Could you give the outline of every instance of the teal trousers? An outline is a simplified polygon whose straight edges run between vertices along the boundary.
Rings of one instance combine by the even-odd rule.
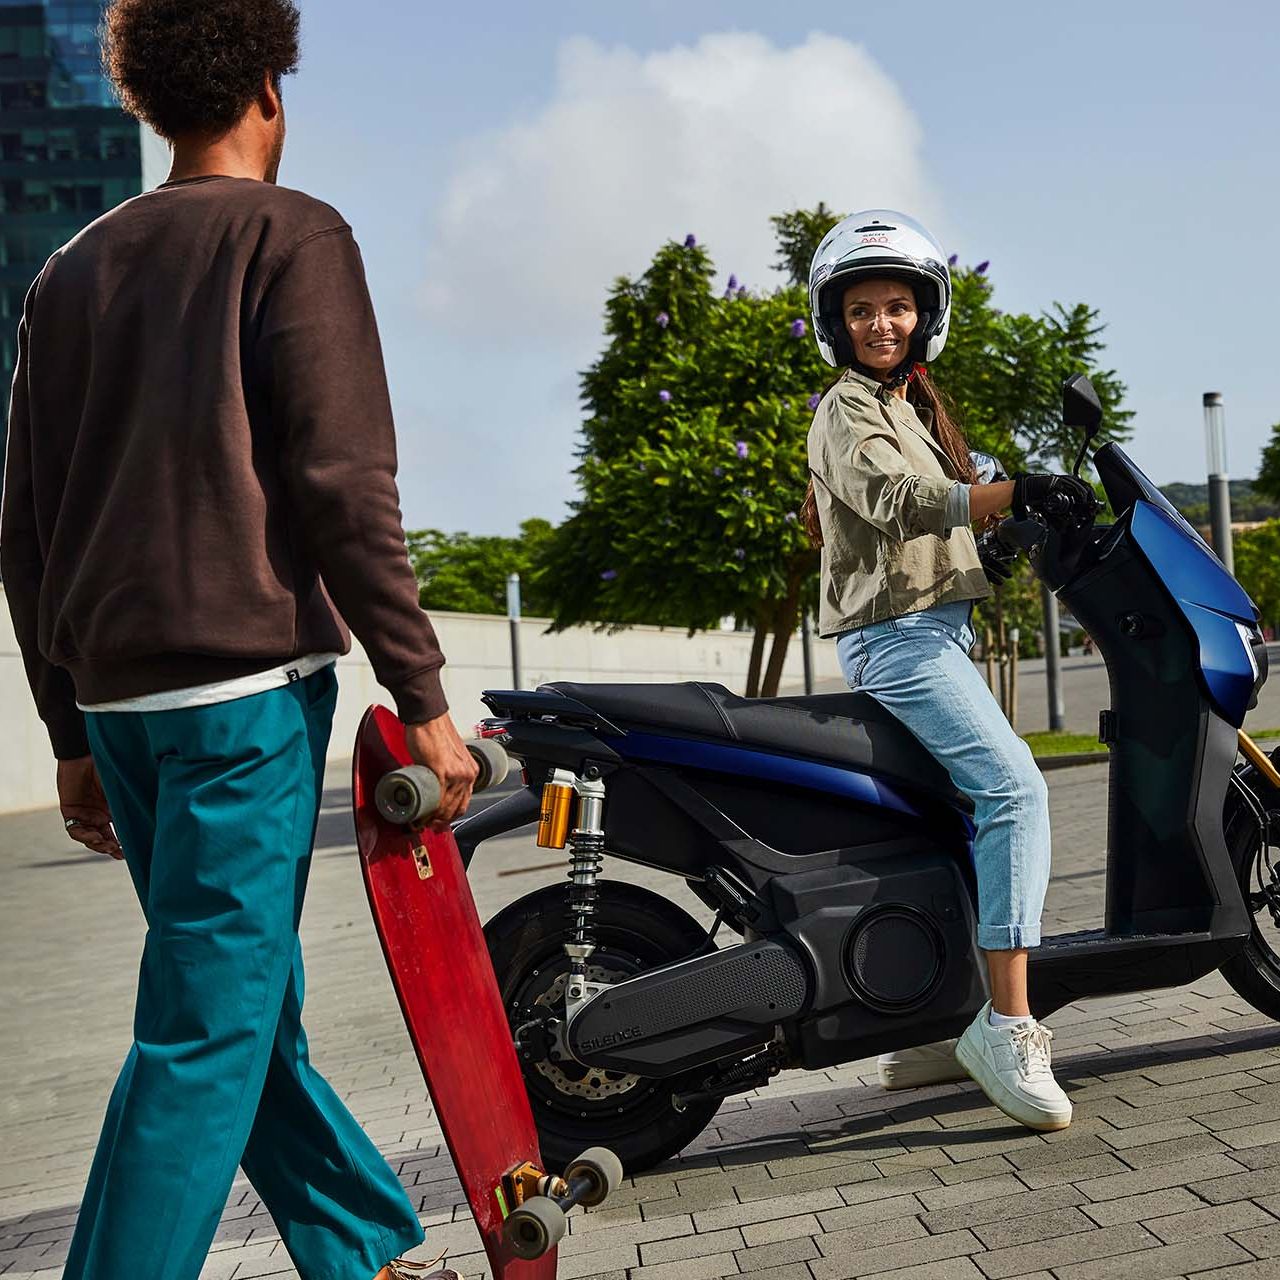
[[[311,1062],[301,1021],[303,969],[298,930],[322,790],[323,770],[337,687],[332,667],[278,689],[212,706],[157,712],[89,713],[90,744],[147,925],[134,1020],[134,1041],[111,1096],[64,1272],[67,1280],[197,1280],[239,1163],[270,1213],[302,1280],[369,1280],[385,1263],[421,1242],[424,1233],[395,1173]]]

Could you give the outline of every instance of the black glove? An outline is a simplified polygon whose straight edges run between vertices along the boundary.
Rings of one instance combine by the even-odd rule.
[[[989,530],[980,535],[976,541],[980,562],[987,579],[994,587],[1010,580],[1018,551],[1003,544],[994,531]]]
[[[1078,477],[1067,474],[1023,474],[1016,476],[1012,507],[1014,516],[1020,520],[1028,519],[1029,509],[1034,509],[1050,515],[1093,515],[1098,509],[1098,503],[1092,487]]]

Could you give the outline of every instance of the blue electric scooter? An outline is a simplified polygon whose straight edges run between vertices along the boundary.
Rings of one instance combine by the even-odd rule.
[[[466,861],[484,839],[537,820],[540,846],[568,850],[569,883],[533,892],[501,912],[485,929],[549,1162],[566,1161],[588,1142],[608,1144],[633,1171],[672,1155],[701,1131],[726,1095],[760,1086],[784,1066],[814,1069],[959,1035],[986,1000],[985,971],[976,943],[971,808],[939,764],[871,697],[858,693],[748,700],[712,683],[589,685],[557,682],[534,691],[488,692],[489,728],[525,766],[526,788],[455,828]],[[1240,728],[1266,676],[1267,657],[1254,606],[1216,557],[1117,445],[1108,443],[1093,458],[1116,521],[1046,509],[1001,524],[993,552],[1020,550],[1094,639],[1110,673],[1111,702],[1099,730],[1110,751],[1106,914],[1103,928],[1049,938],[1031,955],[1032,1006],[1040,1016],[1081,997],[1187,984],[1217,968],[1258,1009],[1280,1020],[1280,876],[1272,865],[1280,838],[1280,773]],[[710,932],[662,895],[599,877],[605,853],[679,876],[716,915]],[[1064,421],[1085,431],[1077,472],[1103,415],[1093,388],[1080,376],[1064,388]],[[741,937],[730,946],[716,945],[721,924]]]

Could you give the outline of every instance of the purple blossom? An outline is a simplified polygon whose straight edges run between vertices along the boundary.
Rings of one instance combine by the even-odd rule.
[[[723,476],[724,468],[720,466],[713,467],[713,474],[716,478]]]
[[[737,295],[738,299],[745,299],[749,296],[747,288],[745,286],[738,288]]]
[[[731,273],[726,286],[728,292],[734,292],[739,286],[739,281],[735,274]]]
[[[804,337],[807,331],[807,326],[805,321],[801,318],[797,318],[792,323],[790,327],[790,333],[793,338],[799,338]]]
[[[637,470],[640,472],[645,472],[647,469],[647,464],[643,461],[637,463]]]
[[[738,440],[735,445],[735,450],[738,458],[745,460],[749,454],[749,447],[746,441]]]
[[[619,575],[615,569],[607,569],[600,574],[601,579],[605,581],[612,581]]]
[[[744,548],[739,547],[734,550],[734,557],[740,561],[745,560],[746,556],[746,552]]]
[[[810,396],[806,402],[807,406],[811,411],[815,411],[821,402],[821,396],[819,393],[815,393]]]
[[[668,326],[670,322],[670,315],[665,311],[660,311],[656,317],[656,322],[658,327],[665,330]]]
[[[694,248],[697,244],[697,240],[695,234],[690,233],[685,236],[684,245],[685,248]]]
[[[958,261],[958,253],[953,253],[948,258],[948,266],[954,267]]]
[[[985,274],[990,264],[989,260],[985,260],[981,262],[974,268],[975,274],[981,275]]]
[[[670,402],[672,398],[670,391],[666,389],[661,389],[658,393],[658,397],[661,403],[666,404]]]
[[[795,523],[798,519],[797,513],[793,511],[790,511],[785,514],[785,520],[790,523]]]

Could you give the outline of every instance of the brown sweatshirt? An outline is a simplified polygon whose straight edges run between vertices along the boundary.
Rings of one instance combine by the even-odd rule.
[[[378,336],[359,253],[349,228],[334,209],[304,194],[262,182],[221,176],[175,182],[126,202],[88,227],[51,257],[26,297],[10,411],[0,535],[0,570],[37,705],[59,759],[87,754],[84,722],[76,706],[203,684],[271,668],[307,654],[348,651],[348,621],[405,721],[429,720],[447,709],[438,674],[443,660],[408,561],[398,502],[394,429]]]

